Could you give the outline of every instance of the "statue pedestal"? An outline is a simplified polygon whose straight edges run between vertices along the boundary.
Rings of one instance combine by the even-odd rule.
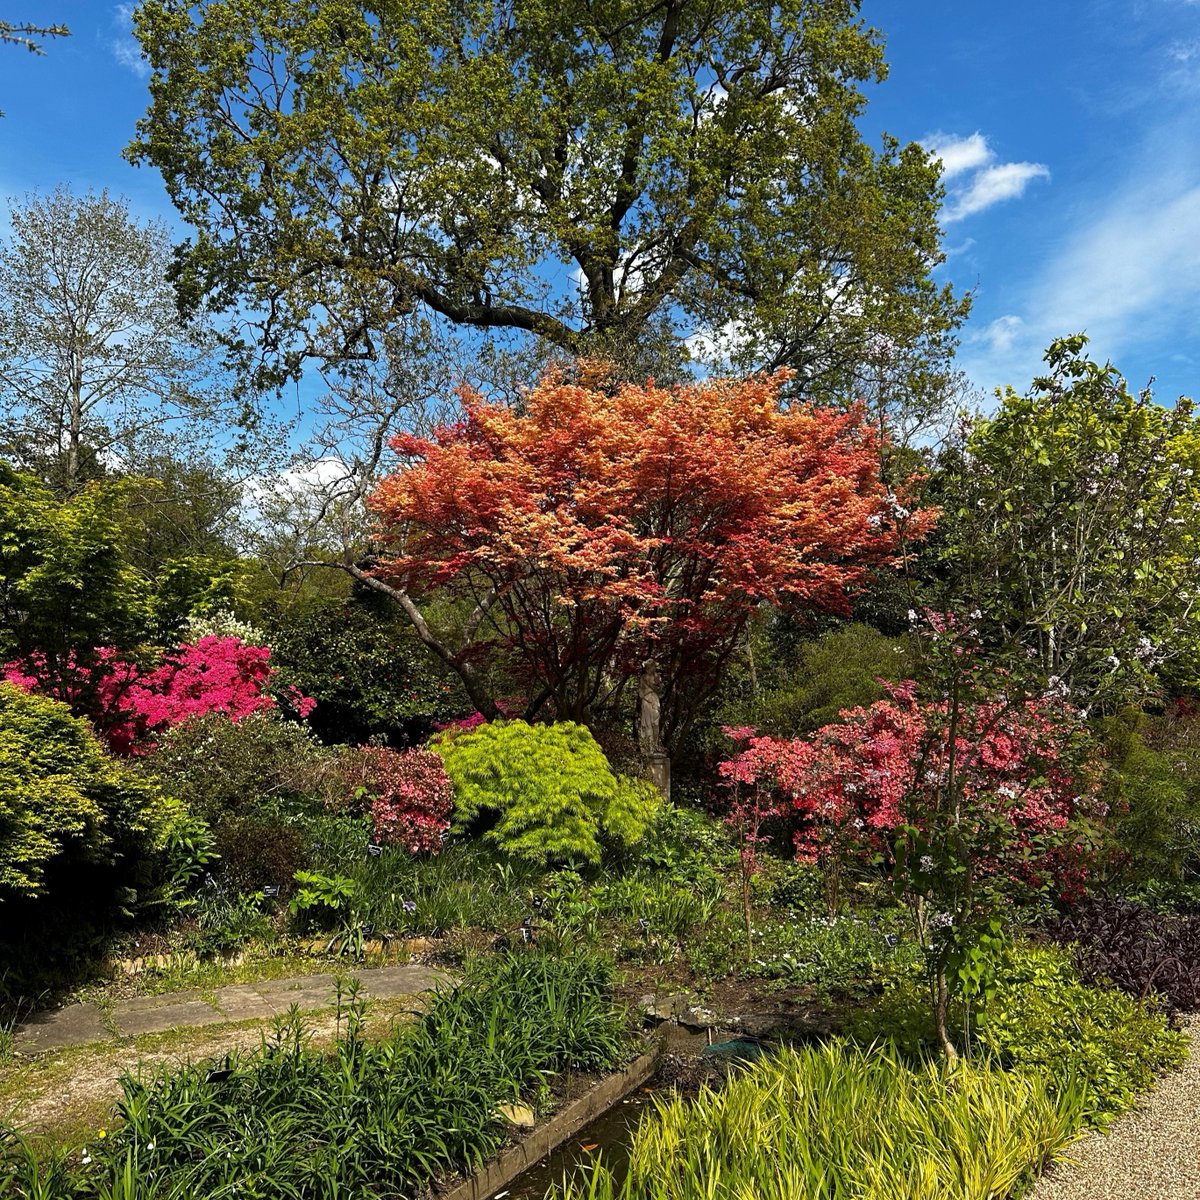
[[[669,800],[671,793],[671,761],[669,756],[664,753],[643,755],[643,759],[648,777],[662,793],[665,799]]]

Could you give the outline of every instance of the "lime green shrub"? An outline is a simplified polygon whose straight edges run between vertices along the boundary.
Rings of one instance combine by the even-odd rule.
[[[655,1111],[644,1117],[633,1138],[628,1175],[621,1185],[601,1162],[559,1192],[563,1200],[709,1200],[713,1197],[753,1197],[757,1200],[877,1200],[886,1196],[913,1200],[990,1200],[1005,1197],[1074,1140],[1080,1121],[1080,1094],[1069,1091],[1051,1096],[1042,1080],[966,1061],[952,1066],[931,1058],[912,1065],[879,1048],[864,1049],[836,1042],[764,1058],[719,1090],[703,1089],[693,1102],[674,1094],[655,1101]]]
[[[66,874],[74,863],[100,864],[127,868],[126,885],[134,885],[145,877],[147,859],[167,849],[174,830],[184,822],[184,809],[126,766],[107,756],[86,722],[72,716],[65,704],[26,692],[10,684],[0,682],[0,900],[39,897],[47,890],[47,873]]]
[[[1007,1066],[1043,1077],[1051,1089],[1059,1089],[1071,1077],[1087,1086],[1086,1117],[1089,1123],[1102,1126],[1133,1104],[1138,1094],[1150,1089],[1161,1071],[1179,1066],[1186,1056],[1187,1038],[1170,1028],[1165,1014],[1116,990],[1095,988],[1082,983],[1068,953],[1057,947],[1023,947],[1011,951],[979,1029],[980,1048]]]
[[[493,822],[484,835],[506,854],[535,863],[599,862],[603,841],[628,847],[640,840],[659,805],[658,792],[647,781],[615,774],[588,728],[572,722],[536,726],[517,720],[480,725],[472,730],[438,738],[430,745],[442,758],[455,790],[454,832],[462,832],[486,822]]]
[[[1171,1028],[1165,1014],[1116,990],[1086,985],[1079,977],[1069,951],[1056,946],[1015,945],[1007,950],[997,972],[994,991],[975,1020],[969,1050],[973,1056],[991,1058],[1002,1066],[1042,1078],[1052,1093],[1077,1087],[1085,1088],[1084,1118],[1088,1124],[1101,1127],[1133,1104],[1138,1094],[1152,1087],[1158,1074],[1181,1064],[1186,1054],[1186,1037]],[[936,1043],[926,983],[910,977],[889,988],[871,1010],[854,1015],[847,1024],[855,1039],[866,1044],[884,1038],[900,1053],[910,1057],[926,1054]]]

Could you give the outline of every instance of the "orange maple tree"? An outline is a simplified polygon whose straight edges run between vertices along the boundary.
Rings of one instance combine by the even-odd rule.
[[[713,691],[752,614],[761,605],[846,612],[851,593],[871,567],[895,560],[905,540],[925,533],[934,517],[928,510],[912,513],[879,482],[879,442],[860,408],[822,409],[780,401],[787,371],[768,376],[674,387],[622,385],[612,388],[549,378],[530,393],[521,411],[463,394],[465,417],[425,438],[403,435],[392,443],[407,465],[384,480],[371,498],[386,552],[369,573],[374,584],[400,600],[422,639],[459,671],[471,697],[488,717],[496,713],[478,667],[489,649],[502,649],[528,682],[530,718],[550,705],[556,718],[582,721],[620,700],[623,689],[652,662],[661,678],[664,741],[677,739]],[[444,591],[467,603],[469,615],[453,647],[433,634],[412,597]]]

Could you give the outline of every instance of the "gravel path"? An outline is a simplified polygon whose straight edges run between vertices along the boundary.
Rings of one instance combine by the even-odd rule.
[[[1050,1171],[1031,1192],[1028,1200],[1196,1200],[1200,1195],[1200,1015],[1191,1017],[1183,1027],[1192,1039],[1192,1053],[1181,1070],[1164,1077],[1138,1108],[1116,1121],[1108,1135],[1089,1134],[1069,1152],[1072,1161]]]

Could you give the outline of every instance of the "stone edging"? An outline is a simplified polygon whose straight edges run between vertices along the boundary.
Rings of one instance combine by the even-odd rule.
[[[518,1176],[541,1160],[651,1077],[658,1064],[659,1054],[654,1052],[641,1055],[621,1073],[606,1079],[556,1113],[544,1124],[534,1129],[517,1144],[509,1148],[470,1177],[442,1191],[436,1191],[437,1200],[485,1200],[508,1185]]]

